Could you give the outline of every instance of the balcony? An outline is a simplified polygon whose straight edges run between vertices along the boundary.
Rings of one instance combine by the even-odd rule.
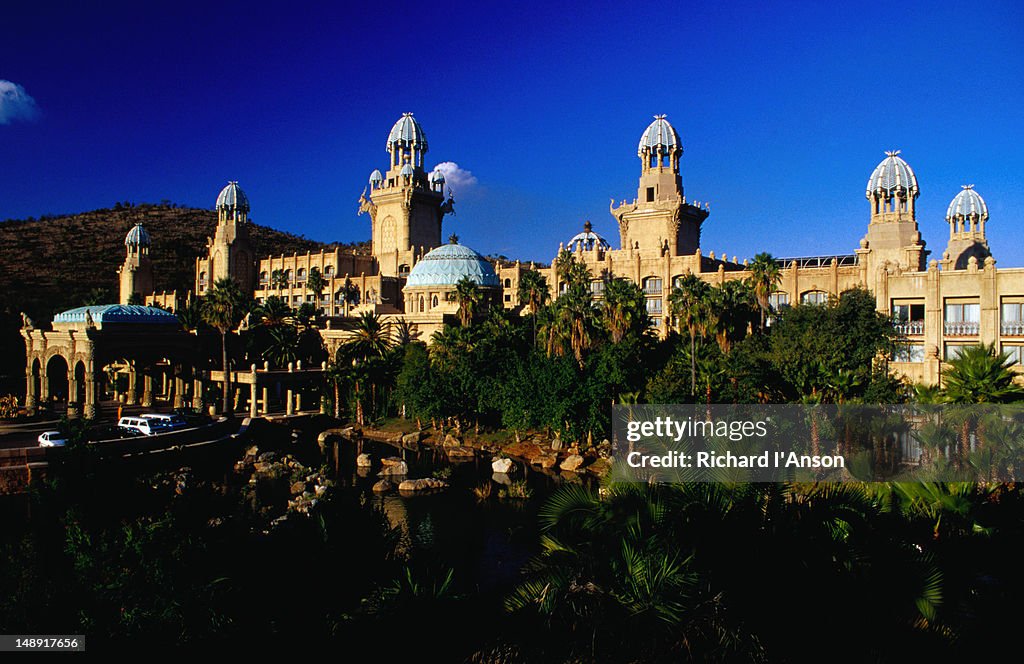
[[[944,325],[944,332],[946,336],[978,336],[980,325],[978,321],[967,321],[951,322],[947,321]]]
[[[924,330],[925,324],[923,320],[921,321],[898,321],[894,323],[894,328],[897,333],[903,336],[920,336],[924,334]]]
[[[1013,320],[1009,321],[1004,321],[1001,325],[1001,334],[1004,336],[1024,336],[1024,321],[1018,320]]]
[[[662,287],[660,283],[656,284],[646,285],[643,288],[643,292],[647,295],[658,295],[662,294]]]

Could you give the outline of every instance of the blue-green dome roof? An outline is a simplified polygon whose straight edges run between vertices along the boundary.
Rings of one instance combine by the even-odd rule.
[[[163,324],[179,324],[177,316],[161,308],[137,305],[107,304],[109,305],[92,305],[74,308],[58,314],[53,319],[53,323],[67,323],[86,322],[86,311],[90,314],[94,322],[99,323]]]
[[[393,146],[397,145],[401,147],[419,148],[426,152],[428,147],[426,138],[422,128],[413,116],[413,113],[404,113],[393,126],[389,134],[387,147],[389,151]]]
[[[866,197],[870,199],[873,193],[888,198],[895,194],[917,196],[919,195],[919,188],[916,176],[907,162],[900,155],[900,150],[886,152],[886,158],[880,162],[871,175],[867,184]]]
[[[643,157],[648,153],[667,154],[682,150],[681,142],[675,129],[667,120],[665,115],[656,115],[653,122],[647,127],[641,137],[638,147],[638,156]]]
[[[407,287],[454,286],[464,277],[469,277],[480,286],[489,287],[497,287],[500,283],[493,267],[485,258],[471,248],[455,243],[450,243],[433,249],[412,267],[406,282]]]
[[[238,185],[237,181],[231,181],[222,189],[217,198],[216,207],[218,210],[223,208],[231,210],[236,210],[248,213],[250,209],[249,202],[245,193]]]
[[[143,246],[148,248],[151,244],[151,239],[149,233],[146,231],[141,223],[137,223],[127,232],[125,240],[125,245],[131,247],[138,247]]]
[[[949,205],[947,211],[946,216],[947,222],[957,218],[976,218],[986,221],[989,216],[987,206],[984,200],[974,189],[974,185],[963,185],[962,190],[953,199]]]

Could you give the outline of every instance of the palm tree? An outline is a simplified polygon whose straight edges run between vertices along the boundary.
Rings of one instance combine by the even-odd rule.
[[[630,281],[622,279],[609,278],[604,281],[603,300],[600,307],[604,323],[614,343],[619,343],[628,331],[635,329],[646,330],[649,324],[649,317],[646,307],[646,299],[642,289],[636,284]]]
[[[290,363],[295,362],[298,358],[299,337],[297,328],[291,325],[277,325],[269,329],[269,344],[262,354],[264,358],[269,360],[278,369],[286,368]]]
[[[350,309],[350,305],[358,303],[359,297],[359,288],[352,282],[350,278],[346,277],[344,283],[338,292],[342,299],[344,310],[343,314],[347,319]]]
[[[230,396],[230,368],[227,347],[227,335],[238,326],[247,308],[245,299],[236,282],[229,277],[217,280],[202,302],[202,315],[204,322],[220,332],[222,339],[222,368],[224,373],[222,410],[226,414],[231,415],[233,411]]]
[[[203,320],[202,315],[201,300],[195,299],[190,299],[185,305],[178,310],[177,315],[179,321],[186,332],[193,333],[197,332]]]
[[[672,314],[688,332],[690,337],[691,381],[691,396],[696,395],[696,336],[705,334],[707,329],[710,315],[709,296],[710,288],[707,283],[692,274],[687,274],[672,290],[669,300]]]
[[[271,287],[279,291],[288,286],[288,278],[285,270],[281,269],[274,269],[271,274]]]
[[[518,294],[520,303],[529,307],[533,321],[533,332],[534,342],[536,346],[537,334],[537,316],[541,307],[545,305],[550,298],[550,293],[546,277],[537,270],[528,270],[520,276]]]
[[[765,325],[765,313],[769,306],[769,298],[776,288],[781,279],[781,273],[780,268],[771,254],[763,252],[756,255],[748,268],[751,274],[749,278],[760,310],[760,328],[763,332]]]
[[[743,280],[726,281],[722,286],[711,287],[708,294],[709,301],[707,327],[707,332],[713,334],[723,354],[728,354],[734,343],[740,340],[746,335],[748,328],[753,322],[753,310],[755,299],[750,288]]]
[[[361,315],[353,332],[339,348],[337,360],[340,364],[344,361],[351,365],[354,375],[354,384],[358,424],[364,424],[364,416],[363,399],[365,395],[365,382],[371,382],[371,390],[375,392],[376,386],[374,382],[374,363],[385,357],[393,346],[389,326],[385,326],[375,312],[365,312]]]
[[[256,308],[255,312],[258,319],[261,324],[267,327],[276,327],[287,323],[293,318],[293,312],[286,302],[281,297],[275,296],[269,296],[264,303]]]
[[[1012,368],[1014,364],[1006,352],[997,352],[994,344],[964,347],[955,359],[949,361],[947,366],[942,372],[945,401],[956,404],[1007,403],[1024,399],[1024,389],[1014,381],[1016,375]]]
[[[318,308],[321,301],[322,294],[328,283],[317,267],[312,267],[309,271],[305,284],[307,290],[315,294],[316,302]]]
[[[468,276],[464,276],[457,282],[455,290],[448,294],[449,301],[457,302],[459,310],[459,314],[460,322],[463,327],[470,325],[476,312],[476,309],[482,300],[482,294],[476,282]]]

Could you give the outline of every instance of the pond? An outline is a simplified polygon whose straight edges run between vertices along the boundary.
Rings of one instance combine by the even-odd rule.
[[[492,473],[490,455],[485,454],[468,461],[450,462],[443,451],[421,445],[417,451],[368,440],[361,441],[361,449],[375,460],[372,469],[356,468],[360,444],[339,440],[340,450],[336,480],[340,491],[357,492],[372,504],[382,509],[390,524],[401,532],[400,551],[415,557],[431,556],[438,564],[453,568],[461,583],[483,592],[507,588],[517,579],[524,564],[539,551],[538,510],[550,494],[565,480],[518,461],[509,476]],[[371,488],[379,480],[380,458],[402,457],[409,467],[408,478],[415,479],[440,475],[451,485],[447,489],[414,494],[391,492],[377,495]],[[532,494],[528,499],[499,498],[499,493],[511,482],[526,482]],[[478,498],[473,489],[486,487],[491,491],[489,498]]]

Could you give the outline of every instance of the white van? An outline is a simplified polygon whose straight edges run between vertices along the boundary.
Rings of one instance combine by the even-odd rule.
[[[162,431],[168,431],[175,430],[187,427],[187,423],[183,417],[179,415],[175,415],[151,413],[141,414],[141,417],[149,421],[154,428],[158,428]]]
[[[159,431],[158,425],[153,424],[148,420],[142,417],[123,417],[118,421],[118,426],[123,429],[136,432],[145,435],[151,435]]]

